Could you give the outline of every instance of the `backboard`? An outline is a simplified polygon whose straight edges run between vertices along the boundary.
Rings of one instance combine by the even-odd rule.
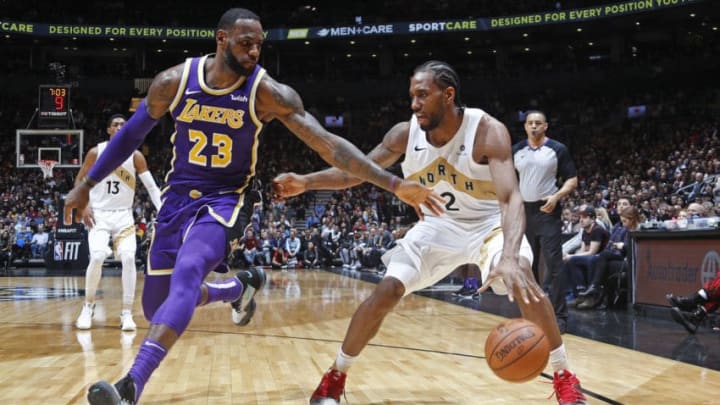
[[[83,130],[71,129],[50,129],[46,130],[16,129],[16,168],[39,168],[37,160],[53,160],[58,162],[56,168],[80,168],[83,161],[83,150],[84,134]]]

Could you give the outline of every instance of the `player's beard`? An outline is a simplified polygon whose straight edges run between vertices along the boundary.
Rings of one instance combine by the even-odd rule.
[[[420,127],[423,131],[428,132],[432,131],[433,130],[438,127],[441,120],[441,119],[435,116],[427,116],[428,125],[420,125]]]
[[[225,51],[224,56],[224,60],[227,66],[236,73],[242,76],[249,76],[254,69],[248,69],[243,66],[234,56],[228,47]]]

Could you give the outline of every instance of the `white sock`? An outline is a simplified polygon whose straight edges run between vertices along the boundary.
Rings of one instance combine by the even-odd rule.
[[[350,356],[344,353],[341,347],[338,351],[335,362],[335,366],[337,370],[346,373],[352,365],[356,357]]]
[[[549,356],[550,362],[554,372],[558,372],[569,369],[569,365],[565,348],[564,344],[561,344],[559,347],[551,351]]]
[[[708,298],[707,291],[703,288],[698,291],[698,294],[706,300],[708,300]]]

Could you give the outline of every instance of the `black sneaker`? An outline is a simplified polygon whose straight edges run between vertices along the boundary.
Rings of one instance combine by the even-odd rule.
[[[128,374],[114,385],[105,381],[101,381],[94,384],[88,389],[87,400],[90,405],[132,405],[136,404],[135,398],[136,394],[136,388],[132,377]]]
[[[682,325],[690,334],[695,334],[700,323],[704,320],[707,315],[706,311],[703,306],[698,305],[695,310],[695,311],[687,313],[682,311],[676,307],[671,308],[671,315],[674,320],[678,323]]]
[[[231,303],[232,309],[232,317],[233,323],[242,326],[247,325],[253,317],[256,307],[254,296],[265,285],[267,277],[264,271],[261,267],[257,267],[238,272],[235,276],[243,286],[243,291],[240,297],[235,301]]]
[[[463,286],[461,289],[453,293],[453,295],[461,297],[472,297],[473,295],[477,290],[478,289],[475,289],[471,286]]]

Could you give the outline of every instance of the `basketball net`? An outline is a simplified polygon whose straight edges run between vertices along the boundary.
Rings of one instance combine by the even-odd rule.
[[[42,170],[44,178],[49,178],[53,177],[53,169],[57,164],[59,162],[52,160],[38,160],[37,163],[41,170]]]

